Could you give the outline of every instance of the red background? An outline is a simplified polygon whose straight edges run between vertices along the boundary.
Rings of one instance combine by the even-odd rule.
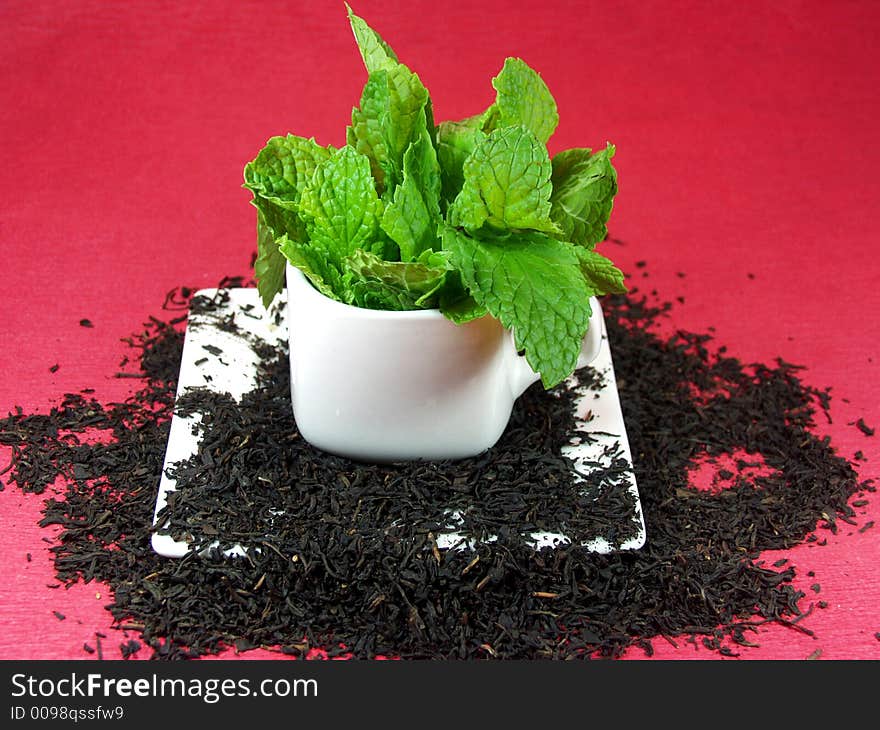
[[[558,102],[561,121],[550,150],[615,142],[621,184],[610,230],[627,245],[604,248],[637,281],[636,260],[649,262],[650,282],[665,298],[686,297],[673,314],[674,325],[699,331],[715,325],[718,341],[747,362],[778,357],[807,366],[806,381],[834,387],[833,425],[823,428],[845,456],[864,450],[863,478],[877,475],[880,436],[869,439],[851,424],[859,418],[880,426],[877,392],[880,280],[878,264],[880,5],[870,2],[589,2],[485,0],[479,4],[358,0],[353,7],[384,36],[431,90],[437,119],[458,118],[482,111],[495,97],[490,82],[508,55],[519,55],[541,72]],[[253,210],[240,186],[242,167],[272,135],[290,131],[339,146],[365,77],[341,2],[27,2],[0,4],[0,248],[4,280],[0,295],[0,410],[45,411],[65,392],[93,386],[105,401],[122,398],[131,383],[112,378],[124,349],[118,339],[135,330],[175,285],[212,286],[225,274],[246,274],[255,243]],[[8,489],[0,494],[0,546],[4,578],[0,585],[0,658],[83,658],[82,645],[101,629],[118,656],[100,585],[49,591],[53,569],[37,523],[41,499]],[[818,581],[829,607],[806,620],[816,639],[777,626],[761,632],[759,649],[743,651],[744,657],[803,659],[821,648],[823,658],[879,658],[880,527],[790,551],[804,589]],[[655,644],[660,657],[716,657],[689,644],[676,651],[662,640]],[[859,522],[880,517],[876,498]],[[78,326],[81,317],[94,321],[93,330]]]

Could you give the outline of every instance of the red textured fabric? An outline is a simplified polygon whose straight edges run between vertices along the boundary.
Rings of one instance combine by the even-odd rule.
[[[862,466],[862,477],[876,476],[880,437],[868,438],[851,424],[858,419],[880,426],[877,386],[880,330],[880,4],[807,0],[748,3],[484,1],[478,4],[359,0],[354,6],[419,74],[432,93],[437,119],[458,118],[483,110],[494,97],[490,82],[507,55],[519,55],[543,74],[559,104],[560,125],[550,147],[617,145],[620,189],[610,228],[626,244],[610,250],[623,269],[635,273],[635,282],[686,302],[674,310],[674,325],[702,332],[714,325],[718,341],[743,360],[770,362],[776,356],[804,365],[809,383],[834,386],[833,424],[821,427],[847,457],[861,449],[869,460]],[[246,274],[255,247],[254,214],[240,185],[242,167],[271,135],[292,131],[324,143],[344,143],[344,128],[366,78],[340,3],[6,1],[0,5],[0,412],[45,410],[65,392],[93,386],[102,401],[124,397],[129,384],[112,377],[123,351],[119,339],[158,309],[168,289],[212,286],[225,274]],[[47,588],[53,582],[48,546],[38,525],[41,499],[10,489],[0,492],[0,658],[85,658],[82,643],[103,630],[106,657],[118,657],[122,632],[110,630],[106,587]],[[822,659],[880,658],[880,528],[829,538],[828,546],[798,548],[787,553],[799,568],[799,585],[819,584],[828,607],[808,618],[817,639],[779,627],[766,628],[743,657],[803,659],[821,650]],[[683,642],[677,650],[663,641],[654,643],[660,658],[716,658]],[[650,278],[642,282],[634,262],[649,261]],[[880,517],[876,498],[859,522]]]

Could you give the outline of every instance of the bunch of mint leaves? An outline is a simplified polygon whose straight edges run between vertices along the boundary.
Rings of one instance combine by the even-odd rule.
[[[439,308],[448,319],[460,324],[489,314],[513,331],[516,345],[549,389],[573,372],[591,316],[590,296],[625,292],[622,272],[593,248],[605,238],[617,184],[612,144],[595,153],[586,148],[567,149],[550,158],[546,145],[558,122],[557,106],[542,78],[519,58],[508,58],[493,82],[497,99],[483,114],[435,125],[430,95],[422,83],[374,30],[348,8],[349,19],[369,76],[347,132],[347,144],[338,149],[296,135],[274,136],[244,170],[245,187],[252,191],[257,214],[258,253],[254,266],[260,294],[267,307],[283,286],[286,260],[299,269],[322,294],[346,304],[384,311]]]

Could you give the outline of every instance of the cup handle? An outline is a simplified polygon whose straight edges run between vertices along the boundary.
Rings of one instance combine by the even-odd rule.
[[[594,296],[590,298],[591,313],[588,329],[583,340],[577,363],[576,368],[581,368],[589,364],[597,357],[602,343],[603,323],[604,322],[600,303]]]
[[[513,331],[509,329],[506,334],[508,342],[508,361],[507,374],[512,396],[516,399],[533,383],[541,377],[533,370],[524,356],[519,354],[515,342]]]

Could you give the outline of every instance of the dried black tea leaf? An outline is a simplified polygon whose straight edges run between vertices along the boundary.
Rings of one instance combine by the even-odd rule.
[[[365,466],[320,453],[299,438],[289,406],[286,352],[265,352],[258,387],[239,403],[208,392],[188,394],[180,406],[204,413],[204,444],[197,460],[177,466],[187,486],[174,494],[167,512],[170,532],[211,550],[176,561],[156,556],[150,548],[152,513],[165,451],[182,343],[181,319],[152,319],[130,339],[139,387],[124,403],[100,404],[87,393],[69,394],[46,414],[13,413],[0,421],[0,443],[12,454],[1,478],[27,493],[59,489],[45,504],[42,525],[61,527],[50,541],[57,579],[65,584],[96,580],[111,586],[110,610],[118,628],[137,632],[139,639],[121,643],[124,657],[146,644],[158,659],[189,658],[234,647],[241,652],[259,646],[300,657],[319,647],[329,655],[472,658],[563,658],[619,655],[636,646],[652,654],[652,641],[688,642],[731,657],[760,644],[760,627],[773,623],[811,636],[804,593],[793,586],[797,566],[783,562],[765,568],[761,552],[826,541],[815,530],[857,520],[851,498],[875,491],[817,430],[816,416],[829,414],[830,394],[802,382],[800,367],[784,362],[747,365],[712,344],[712,334],[657,334],[671,306],[631,295],[608,298],[603,304],[648,535],[644,549],[607,555],[591,553],[574,543],[536,549],[524,538],[531,530],[565,528],[566,535],[595,530],[620,542],[631,528],[619,464],[588,476],[590,501],[572,487],[568,462],[558,451],[571,432],[570,391],[530,389],[518,402],[507,432],[496,449],[466,461]],[[437,544],[449,509],[457,513],[471,546]],[[167,309],[211,311],[212,302],[179,288],[166,298]],[[711,490],[693,484],[695,471],[716,469]],[[247,545],[244,557],[223,556],[223,546]],[[586,368],[577,374],[584,383],[597,376]]]

